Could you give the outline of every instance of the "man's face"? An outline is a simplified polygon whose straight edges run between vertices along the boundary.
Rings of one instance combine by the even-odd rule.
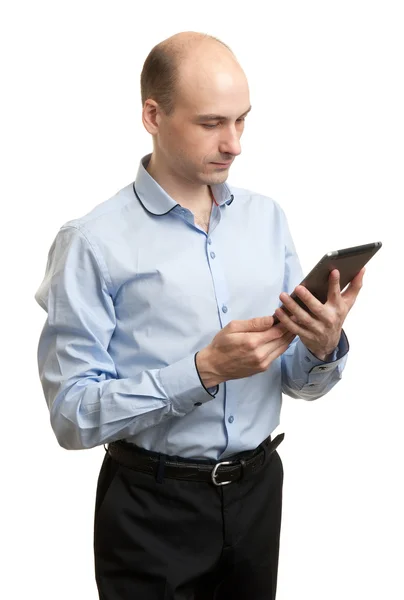
[[[198,68],[194,62],[191,69],[186,66],[182,69],[173,113],[168,116],[160,111],[158,119],[159,129],[155,140],[160,157],[164,160],[165,165],[172,174],[195,184],[215,184],[222,183],[227,179],[230,166],[234,159],[241,152],[240,139],[244,129],[244,120],[250,109],[250,102],[248,85],[244,74],[239,66],[231,61],[207,67],[205,62]]]

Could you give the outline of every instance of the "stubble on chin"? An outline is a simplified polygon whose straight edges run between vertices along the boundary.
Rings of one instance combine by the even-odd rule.
[[[206,184],[209,185],[220,184],[224,183],[227,179],[229,175],[229,169],[217,171],[213,170],[207,165],[204,170],[200,175],[200,179]]]
[[[224,173],[218,174],[201,174],[199,178],[200,182],[206,185],[218,185],[222,184],[227,180],[228,176],[228,172]]]

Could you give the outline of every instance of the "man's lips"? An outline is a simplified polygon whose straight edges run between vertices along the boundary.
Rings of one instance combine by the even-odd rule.
[[[226,167],[231,165],[233,161],[230,161],[226,162],[213,162],[211,163],[219,166],[221,166]]]

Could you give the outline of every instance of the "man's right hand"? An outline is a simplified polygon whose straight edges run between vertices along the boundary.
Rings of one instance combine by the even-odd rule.
[[[273,361],[286,351],[286,350],[296,335],[289,333],[281,323],[274,325],[274,317],[267,316],[254,318],[247,320],[234,320],[219,331],[208,346],[199,351],[196,357],[196,364],[203,383],[207,388],[213,387],[225,381],[247,377],[267,370]]]

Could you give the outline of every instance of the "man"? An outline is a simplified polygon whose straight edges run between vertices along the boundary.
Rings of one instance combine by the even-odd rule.
[[[39,344],[39,368],[55,434],[62,447],[76,449],[109,444],[98,482],[95,516],[95,566],[99,595],[103,600],[224,599],[273,600],[276,593],[283,471],[277,447],[283,436],[269,437],[279,423],[282,393],[312,401],[328,392],[340,379],[349,346],[341,327],[362,285],[362,271],[341,295],[338,270],[330,275],[328,301],[323,305],[301,286],[295,290],[313,313],[304,312],[289,296],[303,276],[283,211],[271,199],[226,185],[230,165],[241,151],[240,140],[251,105],[246,77],[231,51],[215,38],[190,32],[175,35],[156,46],[145,61],[141,77],[143,124],[153,138],[153,153],[141,161],[135,182],[85,216],[62,226],[50,251],[46,276],[35,298],[49,314]],[[291,314],[277,308],[280,298]]]

